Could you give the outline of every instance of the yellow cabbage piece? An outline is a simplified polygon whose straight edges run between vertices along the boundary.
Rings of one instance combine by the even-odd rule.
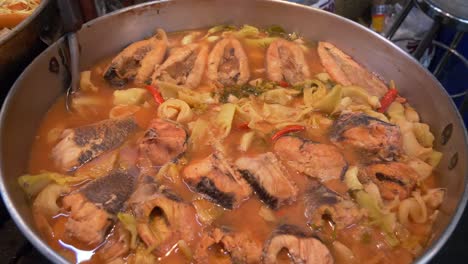
[[[274,104],[278,104],[285,105],[289,104],[296,95],[300,94],[300,92],[292,89],[278,88],[279,89],[275,89],[267,91],[260,95],[259,98],[267,103]]]
[[[140,88],[128,88],[130,89],[122,90],[118,90],[114,91],[113,96],[113,104],[116,105],[138,105],[143,104],[145,100],[148,93],[146,89]]]
[[[39,193],[34,201],[33,206],[33,211],[48,217],[54,216],[58,214],[60,210],[59,206],[57,204],[58,199],[62,194],[70,192],[70,187],[53,183],[48,185]]]
[[[169,119],[174,120],[178,122],[183,123],[190,121],[193,117],[193,113],[190,107],[185,101],[178,99],[168,99],[159,106],[157,112],[158,112],[158,116],[165,119]]]
[[[160,92],[164,99],[175,98],[179,97],[178,96],[178,92],[186,89],[186,88],[167,82],[157,81],[156,85],[157,84],[159,92]]]
[[[433,167],[433,168],[437,167],[441,160],[443,155],[442,153],[437,151],[433,150],[425,161]]]
[[[207,136],[209,128],[209,122],[202,119],[197,119],[193,124],[192,132],[191,132],[189,144],[190,144],[190,149],[194,150],[194,151],[198,149],[203,145],[205,145],[205,140]]]
[[[186,240],[179,240],[177,244],[179,249],[186,258],[188,260],[192,260],[193,256],[192,252],[190,248],[186,242],[184,241]]]
[[[333,88],[332,89],[329,93],[316,103],[313,105],[314,109],[329,114],[333,112],[339,104],[342,97],[342,88],[339,84]]]
[[[430,128],[429,125],[422,123],[414,123],[413,126],[413,131],[419,143],[424,147],[432,147],[435,138],[433,134],[430,132]]]
[[[202,198],[195,199],[192,203],[195,208],[197,212],[197,219],[201,222],[208,225],[212,223],[215,220],[220,217],[224,214],[224,209],[221,207],[207,200]]]
[[[27,195],[31,197],[37,194],[45,187],[51,182],[54,182],[60,185],[72,184],[76,183],[80,183],[90,178],[88,177],[81,177],[69,176],[57,173],[51,172],[45,172],[35,175],[28,175],[30,174],[23,175],[18,178],[18,182],[20,186],[24,191]]]
[[[346,86],[342,88],[344,97],[349,97],[355,102],[363,104],[369,104],[373,109],[380,107],[379,97],[369,95],[367,91],[364,89],[358,86]]]
[[[240,141],[239,150],[240,150],[244,152],[248,150],[253,141],[255,137],[255,131],[250,131],[248,132],[243,134]]]
[[[260,32],[259,29],[253,26],[249,25],[244,25],[241,29],[234,33],[234,37],[235,36],[239,38],[254,37],[258,36]]]
[[[220,111],[217,116],[215,122],[218,132],[221,138],[224,138],[228,136],[231,130],[232,124],[236,110],[236,106],[235,104],[227,103],[228,104],[223,104]]]
[[[395,123],[397,120],[401,120],[402,119],[406,121],[404,108],[402,104],[397,102],[393,102],[388,108],[387,111],[388,116],[392,119],[390,120]]]
[[[358,178],[358,169],[355,165],[349,168],[345,174],[345,182],[348,187],[352,192],[354,198],[360,207],[366,209],[372,224],[378,225],[384,233],[387,243],[392,246],[396,246],[400,243],[394,233],[394,226],[396,221],[396,217],[394,213],[384,212],[379,205],[377,200],[373,198],[370,194],[365,191],[363,187]]]
[[[211,93],[207,92],[197,92],[187,89],[182,89],[184,90],[179,90],[177,94],[179,99],[184,101],[189,105],[193,107],[195,107],[204,104],[212,104],[216,102],[212,96]]]
[[[84,71],[80,73],[80,89],[83,91],[89,91],[96,92],[98,91],[98,87],[94,85],[91,81],[91,71]]]
[[[137,223],[135,218],[132,214],[124,213],[121,212],[117,214],[117,216],[119,220],[127,231],[129,231],[130,235],[131,235],[130,246],[131,249],[135,249],[137,245],[137,238],[138,234],[137,229]]]
[[[156,257],[151,251],[150,249],[146,248],[146,249],[142,246],[138,246],[134,255],[133,258],[130,258],[129,261],[132,264],[151,264],[158,263],[158,261]]]
[[[317,84],[317,86],[311,87],[305,87],[303,91],[304,100],[304,104],[307,106],[314,106],[322,99],[327,95],[327,88],[320,82],[316,82],[313,84]]]
[[[251,39],[244,39],[245,43],[250,46],[265,47],[269,46],[271,43],[278,39],[277,37],[263,37],[265,38]]]

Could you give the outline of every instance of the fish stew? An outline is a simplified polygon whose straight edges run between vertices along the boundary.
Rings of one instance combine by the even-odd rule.
[[[72,262],[109,263],[409,263],[424,250],[431,237],[431,228],[446,190],[437,187],[433,172],[441,158],[441,153],[433,149],[434,135],[393,83],[385,83],[331,43],[306,40],[296,33],[287,33],[278,26],[262,29],[246,25],[241,27],[224,26],[166,34],[161,28],[149,38],[131,44],[114,57],[104,61],[81,73],[80,90],[72,99],[73,112],[66,112],[63,96],[59,98],[44,117],[32,147],[28,173],[18,178],[19,183],[29,197],[36,225],[51,247]]]

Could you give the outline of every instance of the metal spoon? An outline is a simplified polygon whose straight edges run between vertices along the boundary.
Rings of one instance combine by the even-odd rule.
[[[69,62],[68,73],[70,77],[70,82],[68,88],[67,86],[65,105],[67,111],[71,112],[73,111],[72,104],[72,100],[73,94],[79,90],[79,80],[80,76],[79,65],[79,44],[78,39],[76,33],[81,27],[83,23],[83,20],[79,3],[79,1],[73,0],[57,0],[58,6],[62,20],[65,37],[67,44],[69,53]]]

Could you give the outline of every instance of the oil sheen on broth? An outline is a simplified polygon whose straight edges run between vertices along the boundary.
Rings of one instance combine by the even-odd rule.
[[[66,112],[63,96],[57,99],[43,119],[32,148],[28,174],[20,177],[19,182],[31,199],[35,222],[45,240],[55,250],[72,262],[105,263],[297,263],[409,263],[424,250],[431,236],[431,227],[445,192],[434,181],[433,171],[442,155],[433,149],[433,135],[392,82],[387,85],[330,43],[305,40],[296,33],[286,34],[278,25],[264,30],[245,25],[241,27],[223,26],[167,34],[159,28],[155,35],[127,47],[120,53],[81,73],[80,91],[73,99],[73,113]]]

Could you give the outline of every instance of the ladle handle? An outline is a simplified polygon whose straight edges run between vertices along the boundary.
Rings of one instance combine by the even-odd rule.
[[[81,27],[83,23],[83,18],[80,3],[80,1],[76,0],[57,0],[58,7],[61,15],[63,25],[64,33],[69,33],[78,31]]]
[[[66,99],[65,104],[67,111],[72,112],[72,98],[74,93],[78,91],[80,74],[79,69],[79,44],[77,36],[75,33],[82,27],[83,21],[82,10],[81,12],[80,1],[76,0],[57,0],[59,10],[62,21],[64,33],[68,45],[69,57],[69,63],[68,67],[70,83],[66,89]]]

